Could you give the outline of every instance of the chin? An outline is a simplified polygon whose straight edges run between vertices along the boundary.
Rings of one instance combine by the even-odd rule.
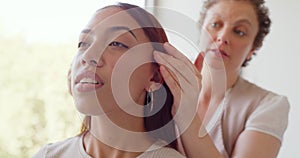
[[[206,59],[205,62],[209,67],[210,69],[217,70],[225,70],[225,66],[223,60],[215,59]]]
[[[104,113],[98,100],[97,97],[93,96],[77,97],[75,93],[73,96],[74,103],[76,107],[77,110],[81,113],[85,115],[91,116],[94,115],[100,115]]]
[[[76,107],[79,113],[80,112],[82,114],[89,116],[94,116],[101,115],[104,113],[100,111],[103,111],[98,108],[96,109],[92,107],[82,106],[76,106]]]

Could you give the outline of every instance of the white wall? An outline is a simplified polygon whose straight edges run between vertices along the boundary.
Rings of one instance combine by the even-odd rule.
[[[296,16],[300,14],[299,6],[300,1],[292,0],[285,1],[273,0],[268,0],[267,5],[269,6],[273,23],[270,34],[265,43],[265,45],[254,59],[250,67],[246,69],[245,76],[253,81],[266,88],[287,96],[288,96],[291,106],[289,120],[289,125],[284,137],[283,146],[279,155],[280,158],[300,157],[299,151],[300,141],[300,128],[299,124],[300,120],[300,98],[298,93],[300,86],[300,71],[296,69],[300,67],[299,58],[300,60],[299,42],[300,30],[296,27],[300,25],[299,17]]]
[[[299,30],[300,22],[299,18],[300,12],[300,1],[294,0],[288,0],[284,1],[276,0],[266,0],[271,13],[271,18],[273,22],[270,33],[265,41],[263,48],[259,51],[250,64],[243,72],[245,78],[256,83],[260,86],[288,97],[291,105],[289,120],[289,125],[284,137],[283,145],[278,157],[282,158],[299,157],[300,155],[297,150],[300,145],[300,126],[296,123],[300,121],[300,96],[296,94],[300,87],[300,71],[297,69],[300,68],[300,53],[299,49],[300,43],[300,28]],[[191,0],[187,1],[177,0],[156,0],[154,4],[160,7],[172,9],[179,14],[184,15],[195,22],[198,20],[202,2],[201,0]],[[188,44],[189,42],[185,43],[183,39],[179,36],[174,36],[172,32],[168,30],[168,34],[171,34],[170,41],[182,51],[187,52],[187,56],[193,59],[191,52],[196,53],[197,51]],[[164,26],[171,27],[165,22],[169,20],[174,21],[179,25],[185,25],[193,23],[182,23],[180,18],[161,16],[157,14],[158,18],[161,19]],[[186,32],[195,32],[196,27],[187,27]],[[192,38],[194,40],[197,36],[196,32]],[[178,34],[185,34],[183,31]]]
[[[171,44],[175,45],[179,50],[183,52],[192,60],[194,60],[199,51],[196,47],[197,47],[198,43],[198,35],[199,31],[197,23],[199,11],[200,11],[201,1],[194,0],[194,4],[185,2],[187,1],[175,0],[145,0],[149,3],[150,2],[156,6],[153,12],[162,24],[167,33]]]

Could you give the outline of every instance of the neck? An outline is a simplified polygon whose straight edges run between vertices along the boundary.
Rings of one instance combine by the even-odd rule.
[[[199,105],[199,110],[198,112],[205,126],[207,124],[213,115],[223,99],[227,90],[231,88],[235,82],[239,75],[235,75],[229,74],[224,70],[226,69],[217,69],[209,68],[204,66],[201,72],[202,76],[203,76],[202,81],[202,88],[200,94]],[[234,77],[229,77],[231,76],[236,76]]]
[[[100,141],[90,132],[88,132],[84,137],[84,146],[86,151],[90,156],[100,158],[110,157],[117,158],[130,158],[139,156],[139,155],[143,153],[139,152],[130,152],[117,149]]]
[[[210,69],[204,67],[201,72],[202,76],[203,76],[202,81],[202,87],[200,97],[201,99],[206,101],[215,100],[218,98],[222,98],[227,88],[227,81],[226,74],[224,70]]]
[[[111,157],[114,155],[113,157],[135,157],[140,154],[146,150],[152,145],[152,141],[144,131],[144,125],[142,117],[135,117],[123,112],[118,114],[114,113],[108,114],[104,114],[100,116],[91,116],[91,127],[89,133],[91,134],[87,135],[85,140],[84,138],[84,143],[86,147],[87,152],[94,157]]]
[[[218,99],[222,99],[227,90],[233,87],[239,76],[239,73],[237,72],[226,72],[225,69],[214,69],[206,67],[203,67],[202,72],[201,70],[202,77],[203,75],[202,81],[201,98],[206,99],[204,100],[211,99],[215,100]]]

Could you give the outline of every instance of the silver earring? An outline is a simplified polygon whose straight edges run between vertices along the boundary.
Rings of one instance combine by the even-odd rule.
[[[150,112],[152,112],[154,106],[154,102],[153,91],[151,89],[150,94],[150,99],[151,97],[150,106]]]
[[[154,105],[153,100],[154,102],[154,98],[153,95],[154,97],[152,89],[149,89],[147,93],[147,103],[146,107],[148,112],[151,113],[153,109]]]

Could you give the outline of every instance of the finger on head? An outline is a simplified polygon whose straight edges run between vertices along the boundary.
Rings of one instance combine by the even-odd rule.
[[[184,54],[179,51],[173,46],[170,43],[166,42],[165,44],[164,42],[164,47],[168,54],[174,57],[179,60],[180,60],[186,64],[189,68],[191,68],[192,71],[193,69],[193,64]]]
[[[168,54],[180,59],[186,58],[184,55],[173,46],[169,43],[167,41],[165,44],[164,42],[164,46],[163,44],[165,50],[166,50]]]
[[[169,69],[168,69],[164,66],[160,66],[160,71],[164,79],[164,80],[168,86],[171,91],[171,92],[173,95],[174,96],[180,96],[181,92],[181,88],[178,80],[175,74]]]
[[[162,53],[158,51],[154,51],[154,58],[156,62],[160,65],[164,65],[168,67],[169,68],[173,66],[175,62],[176,63],[179,62],[177,61],[179,60],[170,55],[163,53]]]

